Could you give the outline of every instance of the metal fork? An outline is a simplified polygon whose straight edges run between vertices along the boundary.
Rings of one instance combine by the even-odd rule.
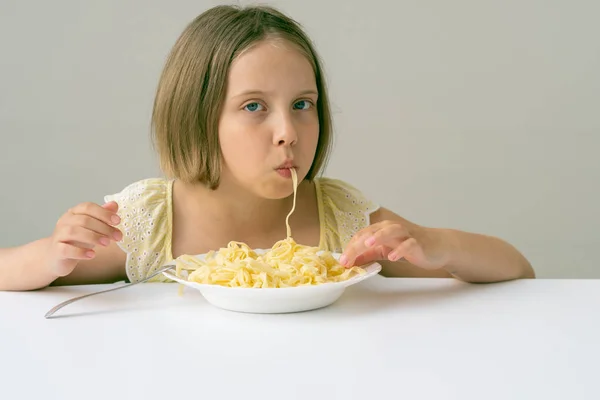
[[[145,278],[139,281],[130,283],[116,287],[79,296],[65,301],[57,305],[48,311],[45,315],[45,319],[51,318],[57,311],[66,306],[79,300],[95,295],[109,292],[125,288],[130,287],[139,283],[143,283],[162,273],[174,268],[174,265],[169,265],[164,267]]]

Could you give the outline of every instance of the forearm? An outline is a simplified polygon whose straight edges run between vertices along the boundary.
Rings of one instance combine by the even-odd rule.
[[[49,245],[49,239],[47,238],[32,242],[22,246],[12,248],[0,249],[0,290],[33,290],[46,287],[58,277],[51,274],[45,254]]]
[[[461,280],[474,283],[493,282],[524,278],[535,278],[534,270],[526,258],[510,244],[498,238],[477,234],[445,229],[440,231],[443,236],[448,247],[448,261],[444,268],[455,277]]]

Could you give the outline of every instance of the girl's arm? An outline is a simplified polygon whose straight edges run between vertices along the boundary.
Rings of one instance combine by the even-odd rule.
[[[0,249],[0,290],[30,290],[42,288],[52,284],[83,284],[113,282],[126,277],[125,269],[126,255],[115,243],[122,238],[122,233],[115,226],[121,221],[116,214],[118,206],[112,202],[102,206],[92,203],[82,203],[67,211],[59,220],[51,237],[41,239],[19,247],[4,249]]]
[[[421,227],[382,207],[371,216],[371,225],[356,234],[344,252],[341,262],[347,266],[364,264],[372,261],[385,260],[381,263],[384,268],[383,275],[392,276],[410,276],[437,277],[452,276],[468,282],[493,282],[524,278],[534,278],[535,274],[533,268],[524,256],[510,244],[494,237],[448,229],[441,229]]]
[[[495,237],[447,229],[434,230],[446,244],[448,258],[443,268],[458,279],[469,282],[492,282],[526,278],[535,278],[535,273],[529,261],[515,248],[510,244]]]
[[[125,266],[125,253],[113,242],[106,247],[100,247],[95,250],[96,254],[93,259],[80,261],[74,269],[68,275],[60,277],[50,268],[49,252],[48,248],[51,242],[51,238],[44,238],[19,247],[0,249],[0,290],[4,291],[9,290],[20,291],[40,289],[52,285],[68,285],[87,284],[110,283],[126,279]]]

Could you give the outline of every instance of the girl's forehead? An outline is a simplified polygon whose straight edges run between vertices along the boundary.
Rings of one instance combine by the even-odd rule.
[[[314,71],[311,64],[304,54],[294,46],[282,40],[269,40],[260,42],[244,51],[235,59],[230,68],[228,78],[232,96],[237,96],[239,92],[243,92],[255,90],[266,91],[279,91],[283,89],[292,89],[303,90],[316,89],[316,83]]]

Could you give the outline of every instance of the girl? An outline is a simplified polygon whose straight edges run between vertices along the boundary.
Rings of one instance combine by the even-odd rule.
[[[382,264],[384,276],[455,277],[468,282],[489,282],[535,276],[530,264],[514,247],[496,238],[446,229],[437,229],[419,226],[372,202],[357,189],[343,181],[318,176],[326,163],[331,145],[332,133],[328,94],[320,61],[310,41],[297,23],[273,8],[218,6],[203,13],[188,25],[172,49],[159,82],[152,115],[153,139],[166,178],[143,179],[104,199],[105,204],[84,203],[69,209],[59,220],[52,236],[15,248],[0,250],[0,290],[29,290],[52,285],[106,283],[122,280],[139,281],[182,254],[199,254],[226,246],[229,241],[243,242],[254,248],[269,248],[277,241],[286,237],[285,219],[292,205],[291,167],[298,173],[297,206],[289,222],[298,243],[344,253],[339,262],[348,267],[376,260]]]

